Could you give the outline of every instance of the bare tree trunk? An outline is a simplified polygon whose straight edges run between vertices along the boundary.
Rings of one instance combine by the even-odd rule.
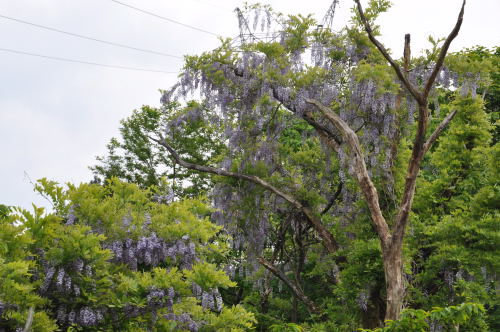
[[[451,113],[449,117],[445,118],[431,136],[426,140],[427,127],[429,119],[428,98],[430,91],[442,67],[451,42],[458,34],[462,23],[466,0],[463,0],[456,24],[444,42],[430,76],[426,81],[422,92],[408,80],[410,53],[410,35],[405,35],[404,64],[404,70],[394,61],[385,48],[376,38],[368,21],[365,16],[359,0],[354,0],[357,6],[357,10],[368,37],[393,68],[400,81],[419,106],[418,123],[417,130],[409,163],[404,189],[401,201],[392,231],[387,233],[387,225],[378,205],[377,193],[366,172],[363,163],[358,161],[359,166],[357,170],[358,181],[368,203],[372,216],[372,220],[379,236],[383,253],[383,257],[386,286],[386,309],[385,320],[398,320],[403,306],[404,294],[404,283],[402,271],[402,249],[405,232],[414,197],[417,177],[420,169],[420,164],[425,154],[442,131],[452,119],[455,112]],[[333,116],[329,110],[315,103],[341,132],[346,139],[351,134],[347,126]],[[347,140],[353,149],[359,148],[359,144],[355,139]],[[358,152],[358,160],[362,154]]]
[[[402,270],[402,248],[390,246],[392,247],[383,250],[383,258],[386,288],[386,307],[385,320],[396,320],[398,319],[403,306],[403,300],[405,291]]]

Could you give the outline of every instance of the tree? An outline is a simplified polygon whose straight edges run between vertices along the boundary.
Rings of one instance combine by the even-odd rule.
[[[373,330],[360,330],[366,332],[370,331],[377,332],[397,332],[434,330],[443,331],[443,327],[447,331],[457,331],[462,327],[473,321],[484,331],[487,327],[483,322],[484,311],[483,307],[474,303],[464,303],[459,306],[452,306],[445,308],[435,308],[429,312],[422,310],[403,310],[400,321],[389,321],[386,327]]]
[[[406,329],[409,317],[420,318],[415,324],[425,324],[434,307],[447,307],[443,312],[452,312],[463,303],[474,302],[484,305],[491,328],[496,327],[495,272],[498,268],[495,259],[500,242],[498,235],[498,177],[495,165],[498,158],[495,130],[497,93],[495,89],[497,54],[480,47],[445,56],[447,48],[460,26],[463,8],[452,34],[446,39],[429,39],[432,47],[422,56],[410,57],[410,38],[405,37],[405,56],[398,62],[377,42],[376,16],[390,6],[387,1],[371,1],[365,12],[359,7],[355,8],[351,26],[335,33],[306,15],[284,17],[267,6],[253,5],[238,13],[242,32],[237,47],[234,41],[225,41],[214,51],[188,58],[180,82],[163,96],[164,108],[155,111],[171,120],[137,136],[139,141],[173,157],[164,174],[172,178],[172,164],[191,171],[179,185],[179,195],[195,173],[213,174],[207,192],[215,209],[210,218],[232,236],[229,271],[239,287],[221,293],[228,303],[243,304],[256,315],[259,330],[276,329],[297,329],[297,322],[310,331],[352,331],[358,327],[373,328],[383,325],[384,317],[397,316],[404,303],[409,308],[398,323],[388,324],[387,329]],[[461,330],[485,330],[479,318],[460,325]],[[218,132],[197,154],[197,148],[204,136],[202,128]],[[191,91],[202,96],[198,102],[189,100]],[[273,33],[273,23],[278,27],[279,33]],[[255,32],[257,27],[268,31]],[[194,124],[199,132],[190,130]]]
[[[410,74],[410,36],[405,37],[404,69],[398,64],[376,38],[377,29],[372,28],[374,17],[390,5],[385,1],[371,1],[369,10],[365,14],[359,1],[355,0],[357,7],[356,19],[365,30],[366,36],[354,27],[341,37],[328,31],[309,31],[314,22],[310,17],[295,16],[284,22],[281,42],[257,42],[243,45],[241,58],[226,42],[216,50],[197,57],[187,57],[185,75],[181,82],[181,93],[196,88],[199,80],[205,98],[220,107],[228,128],[234,120],[239,128],[233,132],[234,137],[248,125],[249,120],[258,122],[253,126],[257,127],[278,104],[310,124],[327,143],[330,149],[339,154],[342,166],[348,168],[358,184],[370,213],[371,221],[380,241],[386,284],[386,319],[397,319],[403,306],[404,287],[402,254],[405,230],[408,222],[414,196],[417,178],[424,156],[457,112],[451,112],[429,136],[428,127],[430,114],[429,97],[443,66],[449,46],[458,33],[463,20],[464,2],[455,26],[435,57],[428,59],[429,68],[426,72]],[[351,107],[357,102],[364,103],[365,111],[386,113],[382,124],[388,127],[385,133],[376,132],[371,138],[381,142],[384,138],[397,147],[400,133],[395,128],[399,122],[394,111],[401,107],[401,95],[407,96],[410,104],[415,103],[418,110],[416,130],[404,185],[399,202],[394,210],[380,205],[381,196],[374,183],[374,169],[368,169],[366,160],[371,157],[362,143],[371,143],[380,154],[386,153],[388,161],[386,176],[391,177],[391,164],[397,153],[390,150],[391,145],[377,142],[363,142],[343,114],[352,113]],[[258,176],[186,162],[170,145],[165,137],[159,137],[156,141],[165,147],[179,165],[186,168],[251,182],[271,192],[292,205],[302,213],[318,234],[329,252],[334,253],[339,249],[338,243],[322,222],[320,216],[308,205]],[[315,55],[324,52],[313,66],[304,66],[300,57],[308,47]],[[363,130],[368,131],[381,123],[372,120]],[[381,58],[366,43],[367,37],[383,57]],[[397,80],[385,69],[387,61],[394,71]],[[344,89],[349,75],[358,77],[350,80],[349,92]],[[350,56],[345,51],[349,50],[347,46],[355,47],[355,53]],[[356,100],[357,90],[362,93],[365,100]],[[370,95],[369,89],[374,87],[378,90]]]
[[[128,184],[112,179],[104,185],[84,184],[77,187],[69,185],[66,190],[53,182],[42,179],[36,187],[54,202],[55,213],[45,214],[43,209],[34,207],[33,213],[20,209],[15,209],[0,218],[0,275],[2,279],[0,286],[0,328],[38,331],[74,330],[81,331],[149,331],[153,330],[172,331],[243,331],[251,328],[255,318],[240,306],[224,306],[218,289],[235,286],[221,268],[224,263],[227,252],[226,240],[217,227],[206,219],[209,209],[201,200],[166,201],[151,189],[142,190],[133,184]]]
[[[122,180],[138,184],[144,188],[151,186],[161,186],[165,180],[170,181],[173,196],[182,197],[193,197],[203,194],[210,186],[210,182],[207,176],[176,168],[176,165],[171,163],[166,154],[166,150],[161,145],[150,145],[149,136],[167,126],[173,128],[173,134],[177,143],[176,148],[183,153],[189,153],[188,161],[197,162],[208,162],[220,153],[221,145],[218,141],[220,135],[214,127],[206,126],[198,119],[185,116],[190,114],[189,110],[200,106],[193,102],[181,109],[174,103],[167,105],[161,110],[144,105],[140,110],[135,110],[129,118],[122,120],[120,129],[121,139],[112,138],[107,147],[108,152],[106,157],[97,157],[98,164],[90,167],[98,181],[103,183],[107,180],[116,177]],[[183,183],[189,177],[189,184]]]

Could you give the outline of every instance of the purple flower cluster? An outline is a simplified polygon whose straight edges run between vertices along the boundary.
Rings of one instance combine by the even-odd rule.
[[[431,332],[442,332],[443,330],[443,326],[437,322],[433,321],[431,321],[429,325],[430,331]]]
[[[284,203],[278,204],[269,198],[272,196],[267,192],[261,193],[255,196],[252,202],[248,200],[244,203],[246,193],[251,192],[255,189],[255,185],[247,183],[240,188],[236,189],[229,186],[220,184],[215,187],[212,193],[213,205],[218,209],[212,215],[212,220],[218,224],[223,225],[226,231],[232,236],[231,240],[233,249],[238,250],[246,250],[250,262],[255,261],[265,247],[270,228],[268,215],[277,207],[287,205]],[[241,209],[241,204],[245,204],[247,209]],[[241,224],[245,225],[244,229],[241,228]]]
[[[447,67],[445,65],[436,79],[436,84],[440,85],[445,88],[449,88],[455,85],[458,80],[458,74],[452,71]]]
[[[341,109],[340,114],[341,118],[352,128],[356,130],[362,146],[365,152],[365,162],[369,173],[373,176],[379,176],[383,178],[384,190],[388,195],[392,196],[394,191],[394,181],[392,171],[392,164],[395,157],[392,143],[396,140],[400,129],[399,128],[404,125],[396,114],[396,95],[392,93],[380,93],[376,84],[373,80],[366,80],[358,81],[353,79],[351,82],[351,93],[349,102],[347,103],[351,108]],[[342,168],[352,169],[352,165],[346,164],[344,160],[352,161],[352,158],[343,153],[340,158]],[[409,120],[413,118],[413,113],[416,105],[408,95]]]
[[[222,310],[223,304],[222,298],[220,293],[218,289],[216,288],[209,289],[208,291],[204,291],[200,286],[193,282],[192,288],[193,294],[197,299],[201,301],[201,304],[204,309],[209,309],[213,311],[219,312]]]
[[[168,243],[164,240],[156,235],[153,231],[149,236],[144,236],[135,241],[131,239],[121,240],[116,240],[105,245],[104,248],[111,250],[114,254],[112,261],[116,263],[122,263],[127,265],[133,270],[137,270],[138,263],[148,266],[156,266],[164,262],[167,258],[171,258],[174,262],[178,262],[182,268],[190,268],[192,264],[196,261],[196,252],[195,244],[189,241],[189,238],[179,240],[174,243]]]
[[[93,309],[89,307],[85,306],[78,309],[69,309],[64,306],[59,306],[57,310],[56,317],[57,321],[61,324],[77,324],[83,327],[87,327],[94,326],[104,319],[104,309]]]
[[[479,84],[480,76],[478,75],[474,75],[471,73],[467,73],[464,78],[460,87],[460,95],[464,97],[468,96],[469,95],[473,98],[475,98],[477,94],[478,84]]]
[[[167,308],[171,309],[173,305],[173,301],[176,293],[174,289],[171,287],[166,290],[154,288],[150,290],[149,294],[147,296],[148,306],[155,309],[162,308]]]
[[[53,277],[55,273],[56,269],[54,266],[47,266],[47,267],[45,270],[45,278],[40,288],[40,292],[43,293],[45,293],[48,289],[51,283]]]
[[[73,225],[77,219],[74,213],[75,213],[75,208],[72,204],[69,208],[69,210],[66,219],[66,225]]]
[[[50,292],[56,292],[68,295],[78,296],[82,293],[79,285],[73,282],[73,274],[83,273],[88,276],[92,276],[92,269],[90,265],[85,266],[83,260],[78,259],[70,265],[56,267],[47,263],[45,267],[45,277],[40,287],[40,291],[42,294]]]
[[[193,320],[191,316],[187,313],[183,313],[178,315],[171,313],[164,315],[164,317],[168,320],[176,321],[178,324],[178,328],[182,329],[186,329],[191,332],[196,332],[200,329],[200,324]]]
[[[171,89],[164,91],[163,92],[161,99],[161,103],[166,105],[167,104],[174,102],[176,100],[175,95],[177,89],[179,85],[177,82]]]
[[[356,298],[356,302],[360,308],[362,310],[366,312],[368,308],[368,295],[366,291],[361,291]]]

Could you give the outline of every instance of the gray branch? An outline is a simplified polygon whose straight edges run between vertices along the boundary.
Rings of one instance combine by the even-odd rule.
[[[317,107],[325,116],[339,131],[344,139],[345,143],[349,146],[351,152],[354,158],[354,169],[357,180],[365,197],[371,214],[371,218],[377,231],[379,237],[383,244],[388,244],[391,237],[388,226],[382,214],[379,203],[377,191],[368,173],[359,141],[359,140],[355,132],[334,112],[316,100],[310,99],[306,99],[306,102]]]
[[[431,74],[426,83],[423,93],[423,99],[426,101],[432,86],[438,74],[441,69],[445,59],[447,53],[451,43],[456,36],[457,36],[463,21],[464,9],[467,0],[463,0],[462,6],[456,23],[454,28],[446,39],[441,49],[437,60],[433,70]]]
[[[368,21],[365,16],[361,5],[359,0],[353,0],[356,2],[359,15],[362,22],[367,33],[369,38],[372,42],[393,68],[395,70],[396,74],[406,88],[410,93],[419,103],[423,100],[421,95],[413,85],[407,78],[403,73],[400,67],[389,54],[385,48],[375,37]]]
[[[293,205],[304,214],[315,230],[323,240],[323,244],[330,253],[333,253],[337,251],[339,247],[333,236],[322,223],[320,218],[308,207],[303,204],[292,196],[283,192],[266,181],[256,176],[227,171],[219,168],[200,165],[188,162],[182,159],[179,155],[176,150],[171,147],[164,138],[158,139],[150,137],[150,139],[165,147],[168,151],[176,163],[185,168],[201,172],[214,174],[222,176],[235,178],[254,183],[268,190],[281,197]]]

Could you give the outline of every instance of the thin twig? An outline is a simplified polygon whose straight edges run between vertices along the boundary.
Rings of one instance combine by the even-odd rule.
[[[27,179],[28,179],[29,183],[33,186],[33,190],[49,202],[54,210],[56,209],[54,204],[51,199],[40,190],[39,190],[37,186],[32,180],[29,175],[25,170],[24,173],[24,174]]]
[[[338,186],[336,191],[330,200],[328,204],[321,213],[321,215],[323,215],[327,213],[334,204],[335,202],[340,196],[342,190],[343,184],[341,181]]]
[[[31,328],[33,321],[34,311],[34,307],[32,306],[29,308],[28,315],[23,332],[28,332],[32,329]]]

